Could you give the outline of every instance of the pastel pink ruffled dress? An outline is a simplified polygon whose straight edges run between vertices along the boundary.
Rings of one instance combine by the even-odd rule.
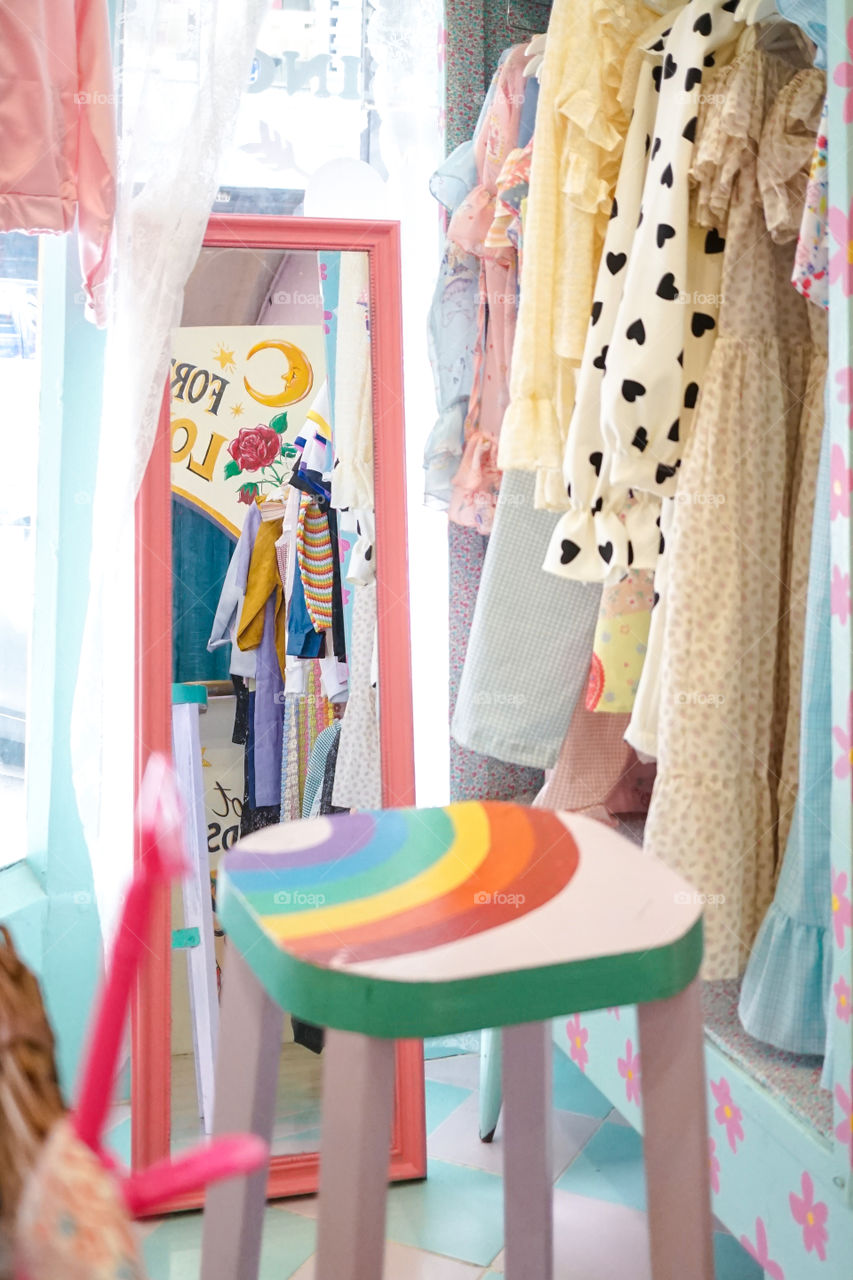
[[[526,44],[514,47],[499,69],[496,90],[489,115],[476,140],[476,157],[479,182],[457,208],[449,224],[448,236],[465,252],[475,255],[480,261],[479,334],[474,360],[474,379],[465,426],[465,448],[454,482],[448,518],[488,534],[491,530],[500,477],[497,462],[497,443],[503,416],[509,400],[508,375],[517,315],[517,253],[511,245],[489,245],[489,233],[496,217],[498,186],[504,163],[517,144],[525,84],[523,72],[527,61]]]

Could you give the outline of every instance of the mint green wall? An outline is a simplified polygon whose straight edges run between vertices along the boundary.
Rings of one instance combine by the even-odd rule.
[[[42,393],[39,434],[39,477],[36,525],[36,606],[33,621],[28,758],[28,862],[0,873],[0,917],[7,920],[22,954],[38,973],[56,1039],[58,1066],[66,1097],[72,1088],[101,962],[101,938],[88,853],[76,805],[71,774],[70,721],[87,601],[93,487],[98,448],[104,335],[85,320],[80,289],[80,274],[74,238],[43,238],[40,255],[44,306],[42,333]]]

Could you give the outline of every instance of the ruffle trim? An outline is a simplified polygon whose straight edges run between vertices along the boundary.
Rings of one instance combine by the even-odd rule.
[[[498,464],[501,470],[534,470],[540,468],[560,468],[562,464],[560,449],[561,434],[555,405],[552,400],[532,397],[520,397],[511,401],[505,413],[501,429],[498,457]]]
[[[497,440],[492,436],[476,430],[467,440],[459,467],[453,480],[448,515],[450,520],[459,525],[474,528],[485,536],[491,533],[500,484],[501,474],[497,466]]]
[[[578,208],[587,213],[608,212],[614,182],[628,127],[629,115],[619,97],[626,62],[632,47],[641,35],[645,25],[638,22],[643,7],[606,0],[593,0],[592,21],[596,29],[597,66],[579,87],[556,97],[555,109],[568,123],[564,154],[569,157],[563,182],[563,191]],[[594,88],[587,87],[594,80]]]
[[[815,68],[799,71],[781,91],[769,114],[760,145],[757,173],[768,229],[776,243],[788,242],[799,234],[808,185],[811,162],[814,154],[826,89],[825,73]]]
[[[441,413],[426,442],[424,453],[424,499],[426,505],[447,509],[452,495],[452,482],[458,470],[464,447],[464,424],[468,403],[467,399],[460,399]]]
[[[826,1049],[827,1021],[826,1011],[831,997],[832,940],[827,928],[798,921],[786,914],[774,902],[769,909],[757,936],[743,980],[738,1008],[741,1024],[750,1035],[781,1050],[796,1054],[824,1055]],[[808,1015],[808,1025],[804,1024],[804,1014]]]
[[[655,570],[660,552],[659,503],[651,499],[637,502],[621,511],[613,508],[595,514],[575,509],[566,512],[556,524],[542,565],[545,571],[570,580],[602,582],[615,570],[626,571],[631,568]]]
[[[690,175],[694,188],[691,192],[691,220],[702,226],[722,226],[725,222],[737,178],[744,167],[755,163],[767,117],[766,102],[776,100],[795,73],[790,64],[759,48],[751,48],[743,57],[721,68],[712,80],[700,108],[696,147]]]

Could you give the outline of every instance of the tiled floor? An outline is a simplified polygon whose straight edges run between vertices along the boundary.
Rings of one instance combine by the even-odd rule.
[[[500,1122],[491,1146],[480,1143],[477,1136],[478,1056],[467,1054],[425,1063],[429,1172],[426,1182],[397,1185],[389,1191],[385,1280],[502,1280],[504,1268]],[[618,1276],[649,1280],[641,1140],[563,1054],[555,1050],[554,1076],[555,1280],[610,1280]],[[261,1280],[313,1280],[316,1200],[310,1197],[271,1204],[266,1213]],[[184,1214],[144,1227],[144,1249],[151,1280],[198,1280],[201,1214]],[[720,1231],[715,1236],[717,1280],[761,1280],[762,1271],[733,1238]]]

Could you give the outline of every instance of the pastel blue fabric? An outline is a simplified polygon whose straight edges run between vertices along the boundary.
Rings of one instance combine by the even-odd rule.
[[[474,354],[478,333],[478,311],[481,264],[475,255],[465,253],[446,239],[428,320],[429,359],[433,370],[438,418],[427,439],[424,454],[425,481],[424,486],[425,504],[444,511],[449,506],[453,480],[462,456],[464,441],[464,425],[473,378]],[[431,179],[430,190],[451,216],[478,180],[473,141],[461,143],[442,164]],[[492,81],[477,124],[477,134],[482,127],[495,92],[496,76]]]
[[[744,1029],[756,1038],[795,1054],[823,1055],[828,1046],[829,1002],[831,998],[831,937],[830,818],[832,764],[830,542],[830,466],[829,429],[823,435],[812,537],[804,649],[799,789],[789,838],[774,900],[762,924],[744,976],[738,1011]]]
[[[817,45],[816,66],[825,69],[827,65],[827,0],[777,0],[779,13],[788,20],[800,27],[811,40]]]
[[[461,746],[499,760],[538,769],[554,767],[578,701],[586,686],[601,595],[600,584],[564,580],[539,568],[559,513],[534,508],[535,473],[508,470],[503,476],[493,529],[488,543],[451,730],[453,738]]]
[[[540,83],[536,76],[532,75],[526,79],[524,98],[519,126],[518,146],[524,148],[534,135],[535,121],[538,104]]]

